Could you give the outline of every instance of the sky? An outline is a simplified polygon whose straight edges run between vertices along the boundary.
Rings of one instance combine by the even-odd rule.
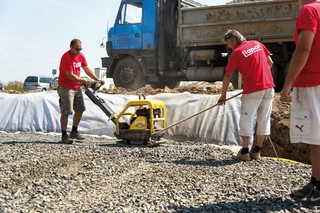
[[[87,60],[88,64],[92,69],[101,67],[101,57],[107,56],[105,49],[100,47],[102,40],[107,34],[107,28],[113,25],[120,2],[120,0],[60,0],[1,0],[0,9],[0,82],[7,83],[16,81],[23,82],[28,75],[47,75],[52,76],[52,69],[58,70],[60,59],[63,53],[69,49],[70,41],[74,38],[78,38],[82,41],[83,53]],[[198,0],[198,2],[208,5],[220,5],[231,1],[229,0]],[[83,70],[81,74],[85,75]]]

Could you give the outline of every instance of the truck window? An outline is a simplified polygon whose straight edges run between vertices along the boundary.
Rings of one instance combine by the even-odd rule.
[[[133,2],[135,3],[131,3],[125,4],[123,5],[119,19],[119,24],[137,24],[141,23],[142,19],[142,3],[140,2]]]

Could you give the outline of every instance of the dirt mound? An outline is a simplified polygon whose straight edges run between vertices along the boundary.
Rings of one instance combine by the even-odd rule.
[[[273,106],[273,110],[271,118],[271,134],[269,139],[268,137],[263,146],[261,155],[265,156],[274,157],[285,158],[301,162],[310,164],[310,154],[308,146],[304,144],[290,144],[289,128],[290,112],[291,104],[281,102],[279,94],[276,94],[274,99]],[[148,86],[135,91],[130,92],[123,88],[106,89],[98,90],[102,93],[112,94],[145,95],[153,95],[161,93],[177,93],[188,92],[192,94],[209,94],[207,95],[220,94],[222,90],[217,86],[200,86],[188,85],[190,86],[181,87],[174,89],[170,89],[166,87],[165,89],[153,89],[152,87]],[[12,94],[19,94],[30,93],[22,91],[20,92],[15,91],[0,91]],[[273,145],[276,149],[274,151]]]
[[[123,88],[105,89],[99,90],[99,92],[110,94],[126,94],[135,95],[144,94],[145,96],[149,95],[153,95],[161,93],[179,93],[188,92],[192,94],[220,94],[221,90],[221,89],[215,87],[207,86],[194,86],[190,85],[190,86],[181,87],[173,89],[170,89],[166,87],[165,89],[153,89],[152,87],[148,86],[138,89],[140,90],[130,92]]]

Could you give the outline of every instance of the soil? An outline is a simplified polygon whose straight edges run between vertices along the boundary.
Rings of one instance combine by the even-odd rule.
[[[289,127],[290,112],[291,104],[289,103],[282,103],[280,100],[280,95],[276,92],[273,104],[273,109],[271,117],[271,135],[266,140],[262,148],[261,155],[263,156],[283,158],[292,160],[308,164],[310,164],[310,154],[308,145],[304,144],[290,144]],[[123,88],[105,89],[99,90],[99,92],[111,94],[124,94],[135,95],[142,94],[146,96],[149,95],[154,95],[160,93],[177,93],[188,92],[192,94],[206,94],[210,95],[215,94],[220,94],[221,91],[219,87],[205,86],[198,86],[188,85],[190,86],[181,87],[174,89],[168,89],[167,87],[164,89],[154,89],[149,86],[140,89],[136,91],[130,92]],[[0,91],[13,94],[23,94],[27,92],[22,91],[14,91]]]

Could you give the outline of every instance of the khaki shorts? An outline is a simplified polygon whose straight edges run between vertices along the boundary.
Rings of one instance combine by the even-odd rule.
[[[297,88],[293,88],[292,103],[290,121],[290,135],[291,143],[300,143],[300,142],[308,144],[316,145],[320,145],[320,88],[320,84],[319,86],[313,87]]]
[[[58,86],[57,91],[60,98],[59,99],[59,105],[61,113],[62,114],[72,115],[73,111],[77,112],[81,112],[85,111],[85,106],[84,102],[83,95],[81,88],[80,88],[77,90],[73,90]]]
[[[239,135],[242,136],[251,136],[254,134],[255,120],[255,116],[256,118],[257,127],[256,134],[259,135],[270,135],[270,127],[271,125],[270,118],[272,111],[272,103],[274,95],[274,91],[273,87],[268,89],[248,94],[243,94],[241,97],[241,108],[239,126],[240,126]]]

